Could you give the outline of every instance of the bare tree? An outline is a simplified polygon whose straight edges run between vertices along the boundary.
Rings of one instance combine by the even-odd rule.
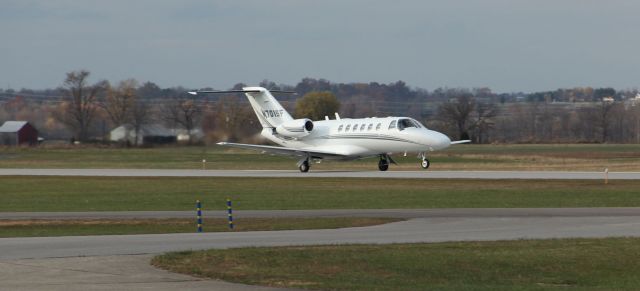
[[[137,81],[133,79],[129,79],[120,82],[116,88],[112,87],[108,88],[105,100],[105,102],[100,104],[108,115],[114,126],[119,126],[131,122],[131,111],[137,99],[136,92],[138,85]]]
[[[140,133],[143,127],[151,122],[153,117],[152,113],[152,109],[148,102],[144,100],[136,98],[130,111],[130,122],[133,127],[135,135],[135,145],[138,146],[139,138]]]
[[[494,128],[495,123],[493,119],[498,115],[498,109],[495,103],[479,103],[476,107],[475,113],[473,117],[473,122],[470,128],[475,131],[474,138],[474,142],[479,143],[484,143],[488,141],[487,135],[490,130]]]
[[[600,103],[600,105],[598,108],[598,123],[601,130],[601,142],[606,142],[609,137],[609,129],[611,121],[611,112],[615,105],[615,102],[603,99]]]
[[[468,124],[470,117],[476,106],[474,97],[469,93],[460,92],[455,98],[455,101],[444,103],[439,107],[438,112],[439,117],[445,122],[449,122],[455,124],[459,139],[469,139]]]
[[[61,89],[64,95],[64,101],[60,106],[54,117],[61,122],[73,132],[74,132],[75,138],[81,141],[86,141],[89,137],[89,130],[98,109],[98,94],[102,92],[109,84],[105,81],[101,81],[93,85],[89,85],[87,80],[91,72],[84,70],[68,72],[67,76]]]
[[[186,130],[189,137],[189,143],[191,143],[192,132],[201,119],[203,111],[201,107],[193,99],[185,97],[176,97],[163,104],[161,107],[161,118],[165,120],[168,123],[174,126],[179,126]]]

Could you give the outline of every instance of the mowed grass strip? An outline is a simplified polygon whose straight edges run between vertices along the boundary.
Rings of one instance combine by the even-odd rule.
[[[137,219],[117,220],[103,219],[81,220],[0,220],[0,237],[40,237],[63,236],[104,235],[149,234],[172,233],[183,233],[196,232],[197,228],[196,219]],[[294,219],[274,218],[246,218],[236,219],[233,230],[229,230],[227,219],[203,219],[203,232],[250,231],[266,231],[310,229],[328,229],[369,226],[401,221],[401,219],[387,218],[298,218]]]
[[[535,240],[422,244],[367,245],[259,248],[249,248],[171,253],[156,257],[151,261],[154,266],[172,271],[196,276],[254,285],[301,288],[320,290],[558,290],[640,290],[640,238],[610,238],[601,239]]]
[[[150,148],[129,148],[86,146],[48,147],[0,147],[0,168],[142,168],[165,169],[202,169],[202,159],[207,161],[205,167],[209,169],[275,169],[296,170],[295,159],[264,154],[254,151],[242,150],[214,145],[215,146],[173,146]],[[640,144],[537,144],[487,145],[466,144],[452,146],[446,150],[429,153],[433,170],[559,170],[602,171],[605,167],[613,171],[640,171]],[[348,162],[325,162],[313,165],[313,170],[377,170],[377,160],[373,158]],[[389,170],[419,170],[418,160],[412,153],[406,157],[399,154],[393,157],[400,163]]]
[[[226,199],[231,197],[235,211],[249,210],[306,209],[378,209],[401,208],[506,208],[539,207],[640,207],[640,180],[615,180],[606,185],[601,181],[593,180],[452,180],[333,178],[232,178],[227,177],[209,178],[193,178],[93,177],[0,177],[0,211],[8,212],[21,211],[124,211],[195,210],[195,200],[202,200],[204,210],[226,210]]]

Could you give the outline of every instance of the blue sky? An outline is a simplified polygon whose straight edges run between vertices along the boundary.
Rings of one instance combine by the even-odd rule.
[[[0,0],[0,88],[50,88],[60,86],[67,71],[81,69],[92,71],[92,80],[105,79],[115,82],[129,78],[154,82],[163,87],[171,86],[228,88],[239,82],[256,84],[265,78],[278,83],[294,84],[304,77],[323,78],[337,82],[392,82],[403,79],[410,86],[432,89],[439,87],[489,87],[498,92],[551,90],[579,86],[632,88],[640,86],[640,33],[640,1],[547,0],[527,1],[510,0],[428,1],[313,1],[309,0],[249,1],[183,1],[148,0],[26,1]]]

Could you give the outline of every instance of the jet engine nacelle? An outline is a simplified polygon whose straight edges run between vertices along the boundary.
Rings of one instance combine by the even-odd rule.
[[[297,119],[282,123],[275,128],[276,132],[281,135],[294,138],[298,138],[306,136],[310,134],[314,127],[313,122],[309,119]]]

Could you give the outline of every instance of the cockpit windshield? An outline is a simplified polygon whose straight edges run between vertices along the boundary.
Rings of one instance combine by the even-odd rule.
[[[397,125],[397,126],[399,130],[403,130],[406,128],[414,127],[416,128],[420,128],[424,127],[417,121],[412,119],[405,118],[407,119],[399,119]]]

